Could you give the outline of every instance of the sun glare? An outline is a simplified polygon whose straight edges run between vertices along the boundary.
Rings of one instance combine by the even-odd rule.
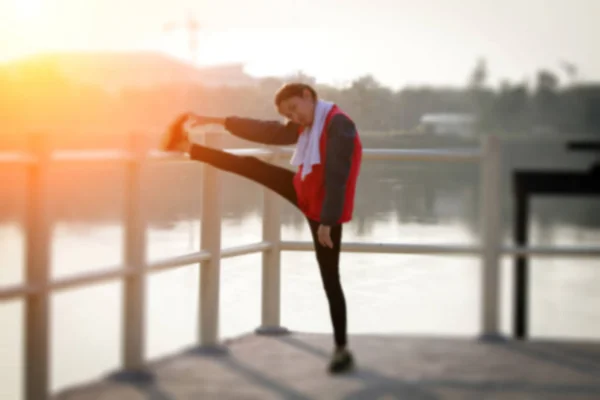
[[[30,20],[39,18],[42,14],[42,6],[43,0],[13,0],[17,18],[24,20]]]
[[[290,60],[286,57],[282,57],[279,49],[289,46],[289,40],[293,43],[300,43],[299,39],[289,35],[273,35],[272,31],[242,30],[232,30],[225,31],[213,31],[200,37],[196,62],[200,66],[206,66],[235,63],[243,63],[248,67],[252,66],[252,72],[258,75],[283,74],[290,72]],[[165,36],[162,41],[161,50],[172,56],[188,60],[192,59],[186,36],[181,34]]]

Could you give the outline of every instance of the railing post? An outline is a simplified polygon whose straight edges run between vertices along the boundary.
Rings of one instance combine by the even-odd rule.
[[[498,137],[488,136],[483,139],[481,167],[480,174],[480,183],[481,193],[480,197],[481,207],[481,213],[480,217],[482,242],[481,299],[481,331],[483,339],[492,340],[500,338],[499,325],[500,262],[502,237],[501,213],[503,201],[502,193],[501,156],[501,147]]]
[[[146,225],[142,210],[142,181],[141,177],[142,165],[145,154],[142,147],[141,136],[137,134],[132,134],[130,140],[130,153],[132,157],[127,164],[125,199],[125,233],[124,237],[125,267],[135,269],[135,273],[126,277],[124,281],[123,340],[122,347],[123,351],[122,358],[124,372],[128,377],[135,376],[147,376],[144,371],[145,337],[145,317],[146,307],[145,278],[144,269],[146,265]]]
[[[281,240],[281,198],[270,189],[265,188],[263,192],[263,241],[271,244],[271,248],[263,253],[262,264],[262,322],[260,327],[255,332],[259,334],[283,334],[288,332],[286,328],[281,327],[280,319],[281,307],[280,290],[281,286],[281,250],[280,246]]]
[[[514,291],[513,314],[513,338],[521,340],[526,339],[528,335],[529,293],[529,255],[517,255],[514,260]],[[521,174],[517,173],[514,188],[515,196],[514,219],[514,241],[517,246],[523,248],[528,246],[528,227],[530,202],[527,190],[524,180],[520,178]]]
[[[222,351],[218,345],[219,321],[220,283],[221,222],[221,184],[218,170],[205,163],[202,167],[202,202],[201,237],[201,249],[210,252],[210,259],[201,263],[200,308],[199,322],[200,345],[203,350],[214,351]],[[209,133],[204,135],[205,144],[209,146],[214,145],[219,137],[215,134]]]
[[[26,284],[39,290],[35,293],[26,297],[25,304],[25,336],[24,391],[26,400],[43,400],[49,396],[49,369],[50,365],[49,342],[50,338],[49,325],[49,294],[46,289],[50,273],[50,259],[51,217],[48,211],[46,198],[48,186],[47,181],[48,169],[50,165],[50,152],[42,135],[33,135],[32,142],[34,154],[39,159],[31,166],[29,174],[26,229]]]

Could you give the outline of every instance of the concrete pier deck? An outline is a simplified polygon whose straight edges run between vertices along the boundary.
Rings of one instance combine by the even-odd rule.
[[[600,400],[600,343],[587,343],[499,341],[495,342],[464,338],[356,335],[349,338],[357,363],[355,371],[342,376],[330,376],[325,371],[332,344],[331,335],[294,333],[285,336],[259,336],[251,334],[226,342],[227,353],[223,355],[210,355],[191,349],[148,364],[154,378],[146,381],[129,381],[108,377],[63,391],[51,398],[58,400],[96,400],[263,399],[324,399],[433,400],[486,399],[493,400],[558,399]]]

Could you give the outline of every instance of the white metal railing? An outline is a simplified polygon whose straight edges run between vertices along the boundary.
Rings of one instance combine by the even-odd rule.
[[[314,249],[312,242],[281,241],[280,218],[281,203],[279,196],[265,188],[264,194],[262,242],[221,250],[220,178],[218,170],[203,164],[203,184],[211,190],[203,190],[201,251],[152,262],[145,260],[146,240],[146,222],[141,210],[140,172],[145,162],[156,161],[181,160],[182,157],[159,153],[143,154],[136,145],[128,152],[57,152],[49,155],[40,145],[35,155],[20,153],[0,154],[0,165],[15,164],[27,167],[29,171],[26,236],[26,271],[24,284],[0,288],[0,301],[22,298],[26,303],[25,332],[26,339],[24,371],[25,399],[30,400],[46,399],[49,385],[49,324],[48,297],[53,292],[118,279],[124,280],[124,320],[122,360],[123,368],[128,371],[143,371],[145,335],[144,328],[145,293],[144,276],[149,273],[197,263],[201,264],[200,285],[199,345],[211,348],[218,345],[220,262],[222,258],[257,253],[263,253],[262,280],[262,320],[257,332],[274,333],[283,330],[280,323],[280,251],[306,251]],[[51,162],[91,162],[114,161],[124,162],[128,171],[127,182],[124,264],[110,269],[49,281],[50,232],[45,199],[47,168]],[[364,149],[364,159],[413,161],[476,162],[481,166],[481,243],[474,245],[343,243],[342,250],[346,252],[365,252],[399,254],[480,255],[482,264],[480,332],[485,336],[499,335],[499,264],[501,255],[572,256],[599,256],[600,248],[553,248],[531,247],[524,248],[501,246],[501,208],[497,203],[501,199],[500,144],[496,137],[486,137],[480,150],[422,150]],[[272,159],[291,154],[291,149],[237,149],[230,152]],[[213,135],[207,135],[206,140],[210,142]]]

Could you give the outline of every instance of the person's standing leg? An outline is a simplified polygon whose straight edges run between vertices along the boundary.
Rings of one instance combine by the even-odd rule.
[[[341,280],[339,270],[339,261],[341,248],[342,230],[342,225],[333,226],[331,229],[331,237],[333,244],[333,248],[329,248],[324,246],[319,243],[317,234],[319,222],[308,220],[312,235],[323,286],[327,297],[334,334],[334,338],[336,349],[336,353],[329,368],[331,372],[341,372],[351,367],[353,361],[351,356],[347,349],[347,312],[344,292],[341,284]]]

